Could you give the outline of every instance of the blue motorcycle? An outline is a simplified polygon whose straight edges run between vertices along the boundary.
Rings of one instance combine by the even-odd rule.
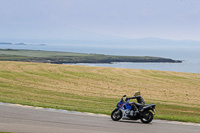
[[[117,105],[117,107],[111,114],[111,119],[114,121],[119,121],[120,119],[129,120],[136,120],[140,119],[143,123],[150,123],[152,121],[155,114],[155,108],[156,104],[143,105],[131,102],[130,104],[129,101],[131,100],[126,100],[126,96],[125,94]],[[135,104],[136,107],[141,109],[140,110],[138,113],[135,113],[133,108],[132,108],[131,104]]]

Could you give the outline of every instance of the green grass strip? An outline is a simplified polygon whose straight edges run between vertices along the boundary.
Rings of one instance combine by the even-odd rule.
[[[11,89],[4,89],[6,90],[1,89],[0,94],[1,95],[0,100],[1,102],[5,102],[17,104],[27,105],[31,106],[48,108],[61,109],[72,111],[89,112],[94,113],[105,114],[110,115],[112,111],[116,108],[116,105],[120,99],[114,98],[107,98],[99,97],[85,96],[75,95],[66,93],[50,91],[48,90],[32,90],[29,92],[25,91],[13,92],[9,90]],[[188,107],[173,105],[161,104],[155,103],[157,104],[156,109],[157,112],[155,116],[156,119],[171,120],[186,122],[200,123],[200,111],[199,113],[200,108]]]

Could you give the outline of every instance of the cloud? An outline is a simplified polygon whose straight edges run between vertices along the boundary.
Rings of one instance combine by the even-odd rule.
[[[14,38],[39,39],[43,38],[48,39],[83,39],[87,40],[92,39],[102,40],[110,38],[130,38],[153,37],[175,39],[190,39],[199,40],[200,31],[196,29],[200,29],[200,1],[190,1],[186,0],[182,1],[178,0],[170,0],[166,1],[154,0],[144,0],[140,1],[136,0],[75,0],[41,0],[28,1],[26,0],[8,0],[4,1],[0,1],[0,27],[1,31],[0,36],[3,38]]]

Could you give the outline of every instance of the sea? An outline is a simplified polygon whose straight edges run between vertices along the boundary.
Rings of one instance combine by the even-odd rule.
[[[114,62],[109,64],[103,63],[78,63],[74,65],[78,65],[93,66],[106,67],[115,67],[119,68],[138,69],[152,70],[169,71],[181,72],[194,73],[200,73],[200,47],[188,47],[190,46],[185,47],[165,46],[157,47],[129,46],[115,45],[98,45],[66,44],[62,44],[52,45],[54,44],[44,46],[36,45],[4,45],[0,44],[0,49],[25,49],[34,50],[55,51],[67,52],[84,53],[90,53],[111,55],[130,56],[150,56],[159,57],[170,58],[176,60],[181,60],[184,62],[180,63],[142,63],[120,62]]]

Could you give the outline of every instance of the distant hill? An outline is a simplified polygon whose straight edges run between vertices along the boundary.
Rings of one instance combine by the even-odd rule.
[[[26,44],[22,42],[20,43],[16,43],[4,42],[0,42],[0,45],[28,45],[41,46],[46,46],[46,44]]]
[[[114,37],[112,38],[105,38],[99,39],[83,40],[79,39],[75,40],[45,40],[46,43],[57,44],[81,44],[89,46],[89,45],[94,46],[94,45],[103,46],[107,46],[126,47],[135,47],[133,48],[140,47],[156,47],[163,48],[168,47],[175,48],[179,47],[184,48],[200,48],[200,40],[177,40],[158,38],[151,37],[143,38],[134,38],[136,39],[120,38]],[[29,41],[33,43],[34,44],[29,44],[21,42],[22,43],[20,43],[0,42],[0,46],[1,44],[6,45],[27,45],[42,46],[46,46],[46,44],[36,44],[36,42],[40,42],[41,41],[32,42],[32,40]],[[15,40],[15,42],[19,42],[24,40]]]
[[[156,38],[151,37],[147,38],[138,38],[134,39],[116,38],[109,39],[93,40],[52,40],[50,41],[46,40],[46,42],[51,42],[51,41],[55,43],[66,44],[82,44],[89,45],[93,46],[96,45],[103,46],[101,45],[111,46],[126,47],[161,47],[179,47],[183,48],[192,47],[196,48],[196,47],[200,48],[200,41],[192,40],[174,40],[170,39]]]
[[[0,46],[1,44],[4,45],[12,45],[12,43],[4,42],[0,42]]]

